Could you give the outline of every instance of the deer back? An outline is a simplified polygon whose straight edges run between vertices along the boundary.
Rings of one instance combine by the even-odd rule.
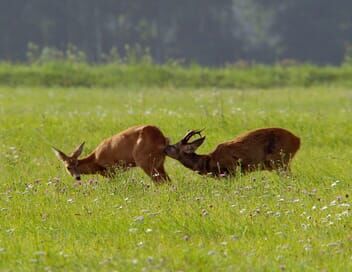
[[[211,162],[211,167],[219,167],[219,165],[225,168],[234,168],[237,164],[248,165],[256,165],[272,160],[278,160],[282,159],[282,156],[286,156],[292,159],[300,146],[300,139],[289,131],[281,128],[265,128],[251,131],[241,135],[230,141],[218,145],[214,151],[210,155],[212,159]]]
[[[96,159],[99,163],[103,165],[109,164],[114,164],[120,161],[127,163],[134,164],[135,162],[135,158],[136,148],[139,147],[139,155],[144,156],[143,151],[147,152],[154,151],[163,155],[163,151],[168,143],[167,139],[157,127],[147,125],[149,126],[138,126],[132,127],[126,130],[103,141],[95,150]]]

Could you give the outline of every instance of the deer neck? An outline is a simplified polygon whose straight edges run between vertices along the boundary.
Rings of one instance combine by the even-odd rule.
[[[100,166],[96,163],[95,154],[93,153],[86,157],[78,160],[78,169],[81,174],[94,174],[100,171],[102,167]]]
[[[189,154],[183,154],[178,160],[186,167],[194,171],[196,171],[200,174],[204,174],[203,175],[208,173],[210,169],[208,169],[209,167],[210,156],[206,155],[200,155],[193,153]]]

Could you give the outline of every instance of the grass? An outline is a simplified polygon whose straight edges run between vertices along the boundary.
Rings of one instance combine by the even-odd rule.
[[[74,88],[0,87],[0,271],[113,271],[302,271],[348,271],[352,269],[351,171],[352,163],[352,92],[342,87],[322,87],[308,88],[230,90],[173,88]],[[219,180],[199,176],[172,159],[167,159],[166,168],[173,181],[172,186],[154,186],[142,171],[136,168],[120,174],[110,181],[98,176],[85,176],[82,185],[77,184],[67,174],[50,149],[50,143],[68,152],[86,140],[85,155],[103,139],[135,124],[156,124],[174,141],[182,137],[188,129],[206,127],[207,140],[198,153],[209,152],[218,144],[246,130],[259,127],[280,126],[291,130],[302,138],[302,146],[293,162],[294,178],[284,178],[268,172],[258,172],[229,179]]]
[[[208,68],[195,65],[187,66],[172,63],[163,65],[153,64],[148,62],[92,65],[87,63],[64,61],[50,61],[42,63],[26,64],[0,63],[0,86],[39,86],[52,87],[56,86],[67,87],[117,87],[121,88],[132,87],[160,87],[167,88],[171,87],[182,88],[199,88],[203,87],[210,88],[262,88],[269,89],[273,87],[298,87],[327,86],[352,87],[352,65],[345,65],[338,67],[330,66],[322,67],[306,64],[290,66],[280,65],[271,66],[242,64],[219,68]]]

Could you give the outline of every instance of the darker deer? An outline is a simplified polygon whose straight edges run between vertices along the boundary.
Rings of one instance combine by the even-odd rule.
[[[219,144],[211,153],[204,155],[199,155],[195,153],[198,147],[202,145],[205,139],[201,134],[201,131],[197,131],[193,130],[187,133],[182,140],[173,145],[168,145],[165,151],[168,156],[179,161],[186,167],[203,175],[209,174],[219,177],[233,175],[239,171],[244,173],[257,170],[275,170],[279,172],[283,171],[288,173],[290,170],[290,163],[300,146],[300,139],[289,131],[281,128],[264,128],[251,131],[243,134],[230,141]],[[192,142],[188,141],[195,135],[201,136]]]
[[[148,176],[155,182],[161,182],[170,180],[164,168],[165,155],[164,151],[169,141],[157,127],[149,125],[132,127],[114,136],[103,141],[87,156],[81,159],[79,157],[83,150],[84,142],[73,151],[71,155],[67,155],[55,147],[53,149],[56,155],[64,164],[68,173],[77,180],[81,180],[81,174],[99,174],[107,177],[113,175],[117,169],[125,169],[136,166],[141,167]]]

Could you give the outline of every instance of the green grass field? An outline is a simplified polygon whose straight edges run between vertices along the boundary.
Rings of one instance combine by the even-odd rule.
[[[0,271],[191,271],[352,271],[352,189],[352,93],[350,89],[327,87],[262,90],[258,89],[238,90],[151,88],[122,88],[90,89],[86,88],[0,87]],[[168,157],[165,167],[172,179],[172,185],[155,186],[141,170],[136,168],[120,174],[110,181],[98,176],[83,176],[83,184],[79,185],[69,177],[50,149],[50,143],[67,152],[86,140],[85,155],[103,139],[135,124],[156,124],[174,142],[182,137],[187,130],[205,127],[206,141],[198,153],[209,152],[220,142],[231,139],[241,132],[258,127],[276,126],[285,127],[301,137],[302,145],[293,162],[293,177],[285,178],[269,172],[259,172],[224,180],[200,177]]]

